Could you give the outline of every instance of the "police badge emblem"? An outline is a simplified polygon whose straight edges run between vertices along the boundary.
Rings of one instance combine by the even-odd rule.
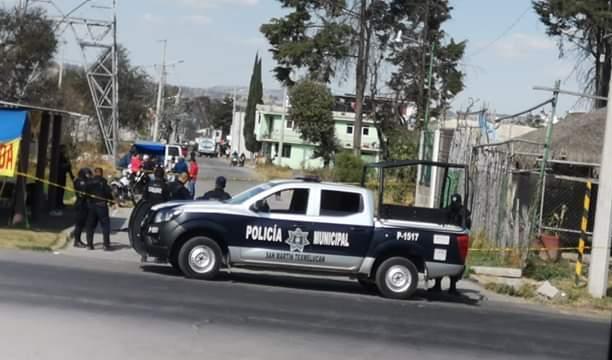
[[[308,240],[308,232],[303,232],[300,228],[296,228],[295,231],[288,231],[290,237],[284,242],[290,246],[290,252],[303,252],[305,246],[309,245],[310,243]]]

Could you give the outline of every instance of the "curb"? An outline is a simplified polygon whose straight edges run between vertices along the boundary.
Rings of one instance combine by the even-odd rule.
[[[60,250],[62,250],[66,248],[69,242],[71,233],[73,232],[75,226],[71,226],[61,231],[58,235],[58,239],[53,245],[49,247],[49,251],[54,252]]]

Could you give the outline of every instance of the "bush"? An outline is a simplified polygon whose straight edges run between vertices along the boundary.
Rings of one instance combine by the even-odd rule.
[[[335,181],[341,182],[354,183],[359,183],[361,180],[362,171],[363,171],[364,162],[361,158],[354,155],[351,152],[345,151],[338,154],[335,159],[334,174]]]
[[[571,279],[574,275],[569,263],[565,260],[561,260],[555,263],[551,263],[540,260],[535,254],[530,254],[523,272],[524,276],[539,281],[555,279]]]

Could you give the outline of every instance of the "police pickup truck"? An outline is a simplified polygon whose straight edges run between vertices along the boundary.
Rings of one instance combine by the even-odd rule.
[[[140,223],[140,238],[146,255],[164,259],[188,278],[213,279],[222,267],[231,268],[238,267],[288,272],[344,275],[358,279],[364,286],[376,287],[384,297],[403,299],[408,298],[416,291],[420,272],[429,279],[462,274],[468,249],[468,211],[461,202],[461,194],[451,192],[452,173],[466,173],[463,165],[417,161],[371,163],[364,170],[362,185],[366,183],[366,171],[376,170],[379,183],[376,202],[374,192],[365,187],[323,182],[310,178],[266,182],[245,191],[225,202],[207,201],[177,202],[164,203],[152,207]],[[435,167],[444,170],[429,176],[441,179],[439,207],[431,208],[386,203],[385,191],[385,170],[407,166],[420,167],[423,171]],[[467,197],[467,179],[464,188]]]

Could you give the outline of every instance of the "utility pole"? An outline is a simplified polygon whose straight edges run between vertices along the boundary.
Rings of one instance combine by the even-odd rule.
[[[588,280],[588,288],[591,295],[596,298],[601,298],[606,296],[608,284],[609,257],[610,253],[612,229],[611,227],[612,213],[612,111],[610,105],[612,101],[612,77],[611,75],[608,96],[608,103],[605,129],[604,140],[599,179],[599,184],[592,242],[591,257]]]
[[[242,126],[242,122],[240,116],[237,120],[236,118],[236,87],[233,88],[232,101],[232,117],[233,121],[237,121],[238,127],[237,125],[238,130],[237,141],[237,147],[239,152],[241,153],[241,146]]]
[[[166,77],[166,58],[167,40],[161,40],[162,44],[162,60],[160,68],[160,74],[158,86],[158,91],[156,107],[156,111],[154,127],[153,134],[153,141],[158,141],[158,136],[160,123],[163,110],[164,100],[164,92]]]
[[[365,94],[365,89],[367,80],[368,64],[368,54],[367,33],[368,29],[366,29],[367,15],[367,0],[360,0],[359,25],[358,51],[356,69],[356,87],[354,128],[353,139],[353,149],[355,156],[361,156],[362,125],[363,113],[363,105]]]

